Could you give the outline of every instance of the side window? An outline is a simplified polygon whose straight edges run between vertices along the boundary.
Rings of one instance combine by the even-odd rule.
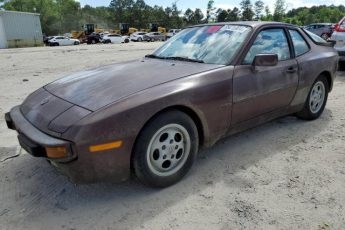
[[[277,54],[278,56],[279,61],[287,60],[291,58],[291,56],[289,46],[287,39],[287,38],[283,29],[277,29],[279,28],[275,29],[267,29],[260,32],[257,37],[252,46],[248,52],[244,60],[244,64],[251,64],[257,54]]]
[[[289,30],[289,31],[293,44],[296,56],[299,56],[309,51],[309,47],[307,43],[300,33],[298,31],[294,30]]]

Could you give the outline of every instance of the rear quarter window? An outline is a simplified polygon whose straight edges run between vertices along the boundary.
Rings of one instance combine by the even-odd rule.
[[[289,31],[293,44],[296,56],[300,56],[308,52],[310,49],[308,44],[302,36],[297,30],[289,30]]]
[[[326,41],[322,38],[315,34],[307,30],[303,30],[314,43],[321,45],[324,45],[322,44],[326,45],[328,44],[327,41]]]

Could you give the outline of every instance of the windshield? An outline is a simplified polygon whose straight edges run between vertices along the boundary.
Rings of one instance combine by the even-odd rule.
[[[226,65],[231,61],[238,50],[243,44],[251,30],[252,27],[235,25],[214,25],[210,26],[207,26],[188,28],[182,31],[170,39],[153,53],[152,57],[161,58],[179,58],[195,60],[204,63]]]

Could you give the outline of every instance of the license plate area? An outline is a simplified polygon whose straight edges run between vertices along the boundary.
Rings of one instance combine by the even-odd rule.
[[[46,157],[46,152],[44,148],[38,144],[32,141],[22,134],[19,134],[18,137],[19,142],[22,148],[26,150],[29,154],[35,157]]]

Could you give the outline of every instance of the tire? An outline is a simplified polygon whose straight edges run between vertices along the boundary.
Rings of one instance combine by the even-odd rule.
[[[92,44],[96,44],[96,40],[93,39],[91,42]]]
[[[329,89],[329,85],[326,77],[322,75],[320,75],[313,84],[308,95],[306,102],[304,106],[303,110],[296,114],[299,118],[306,120],[314,120],[320,117],[323,112],[327,102]],[[313,95],[315,95],[314,97],[313,99]]]
[[[152,37],[150,41],[152,42],[155,42],[155,39],[153,38]]]
[[[75,45],[79,45],[79,42],[75,41],[74,44]]]
[[[142,38],[140,36],[137,41],[140,42],[142,42]]]
[[[129,43],[129,39],[125,39],[124,42],[125,43]]]
[[[172,110],[161,114],[151,120],[143,129],[139,135],[135,145],[132,160],[132,164],[136,177],[144,184],[153,187],[166,187],[174,184],[179,181],[185,176],[192,166],[196,158],[199,144],[198,130],[192,119],[184,113],[176,110]]]

